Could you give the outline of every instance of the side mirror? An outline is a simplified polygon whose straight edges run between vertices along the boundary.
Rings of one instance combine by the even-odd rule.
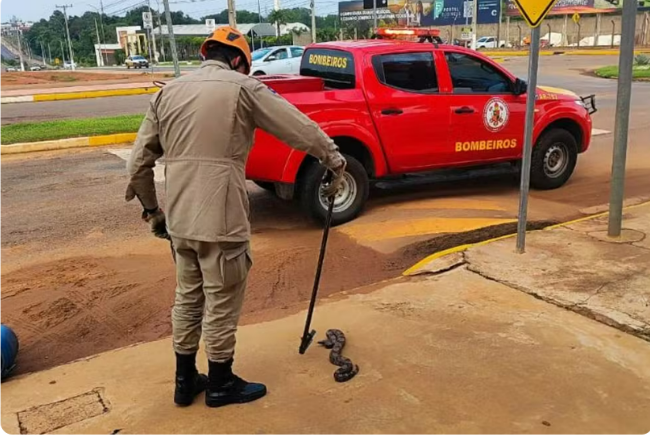
[[[270,56],[265,59],[265,62],[269,62],[277,60],[277,57],[274,55],[272,55]]]
[[[518,96],[526,93],[527,91],[527,83],[523,80],[517,78],[514,83],[513,86],[513,93]]]

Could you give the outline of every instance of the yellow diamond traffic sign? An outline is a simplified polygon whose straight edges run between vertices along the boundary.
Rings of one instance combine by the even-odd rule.
[[[572,19],[574,22],[574,23],[578,24],[578,23],[580,19],[580,16],[577,12],[573,14]]]
[[[537,27],[553,7],[557,0],[515,0],[515,1],[522,16],[529,25],[531,27]]]

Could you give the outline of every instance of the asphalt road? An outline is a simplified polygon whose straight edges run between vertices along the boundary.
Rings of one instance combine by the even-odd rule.
[[[2,105],[2,125],[18,122],[71,118],[118,115],[144,112],[150,99],[148,95],[135,96],[98,98],[93,99]],[[569,89],[583,95],[595,93],[602,107],[615,107],[616,81],[597,78],[587,74],[587,72],[603,65],[617,64],[618,60],[617,56],[543,56],[540,61],[539,84]],[[527,78],[527,58],[514,57],[505,60],[503,65],[519,77]],[[648,91],[649,83],[634,83],[634,107],[642,106],[646,102],[637,97],[636,89],[643,93]]]
[[[139,205],[125,202],[125,160],[131,150],[106,148],[3,157],[1,174],[2,198],[2,294],[3,316],[8,312],[21,339],[21,371],[36,370],[125,345],[164,337],[170,333],[169,315],[174,291],[173,265],[168,244],[152,237],[140,219]],[[382,182],[372,190],[367,208],[358,219],[332,230],[321,287],[322,297],[394,277],[430,252],[511,232],[518,213],[518,184],[507,171],[492,171],[463,176],[421,176],[400,182]],[[244,307],[244,320],[249,323],[282,316],[304,307],[309,298],[322,230],[307,218],[295,203],[282,201],[250,183],[254,262]],[[580,156],[574,175],[565,186],[554,191],[531,191],[529,220],[539,223],[565,221],[607,209],[613,140],[611,132],[594,137],[590,150]],[[650,84],[638,83],[633,94],[625,196],[634,203],[650,199],[650,104]],[[545,84],[565,87],[581,93],[598,93],[601,110],[594,117],[595,127],[613,131],[615,83],[581,75],[580,67],[574,68],[565,60],[566,69],[557,64],[542,71]],[[507,64],[516,72],[526,69],[525,60],[516,60]],[[118,97],[98,100],[78,100],[87,103],[116,102]],[[543,59],[545,67],[556,61]]]

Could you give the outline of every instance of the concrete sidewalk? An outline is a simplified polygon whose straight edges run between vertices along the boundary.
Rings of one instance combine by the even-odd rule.
[[[200,399],[187,409],[173,407],[173,356],[169,339],[113,351],[46,371],[18,377],[2,384],[2,428],[9,433],[135,433],[618,433],[646,433],[650,428],[650,343],[635,336],[559,306],[559,291],[580,293],[574,300],[588,306],[592,300],[610,306],[608,286],[596,291],[594,287],[601,279],[624,291],[626,304],[643,299],[648,291],[647,281],[648,242],[629,232],[621,243],[603,242],[599,236],[600,219],[528,234],[528,255],[514,255],[514,239],[505,239],[424,263],[420,276],[404,278],[322,301],[317,308],[314,325],[320,339],[329,327],[342,329],[349,338],[344,353],[360,366],[360,373],[348,383],[335,384],[326,351],[314,344],[303,357],[297,353],[305,312],[274,321],[240,328],[235,368],[241,376],[267,383],[270,395],[251,404],[209,410]],[[627,211],[625,226],[639,232],[649,224],[650,206],[640,206]],[[642,319],[644,315],[624,305],[626,313]]]

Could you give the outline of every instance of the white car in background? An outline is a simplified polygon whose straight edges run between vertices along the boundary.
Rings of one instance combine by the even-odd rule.
[[[503,48],[507,46],[510,48],[511,44],[506,44],[506,41],[502,40],[497,44],[497,38],[492,36],[486,36],[478,39],[476,45],[477,50],[481,49],[492,48]]]
[[[259,49],[252,52],[252,58],[251,75],[255,76],[277,74],[295,74],[299,73],[302,56],[304,51],[304,47],[298,46],[280,46],[276,47],[268,47]]]

